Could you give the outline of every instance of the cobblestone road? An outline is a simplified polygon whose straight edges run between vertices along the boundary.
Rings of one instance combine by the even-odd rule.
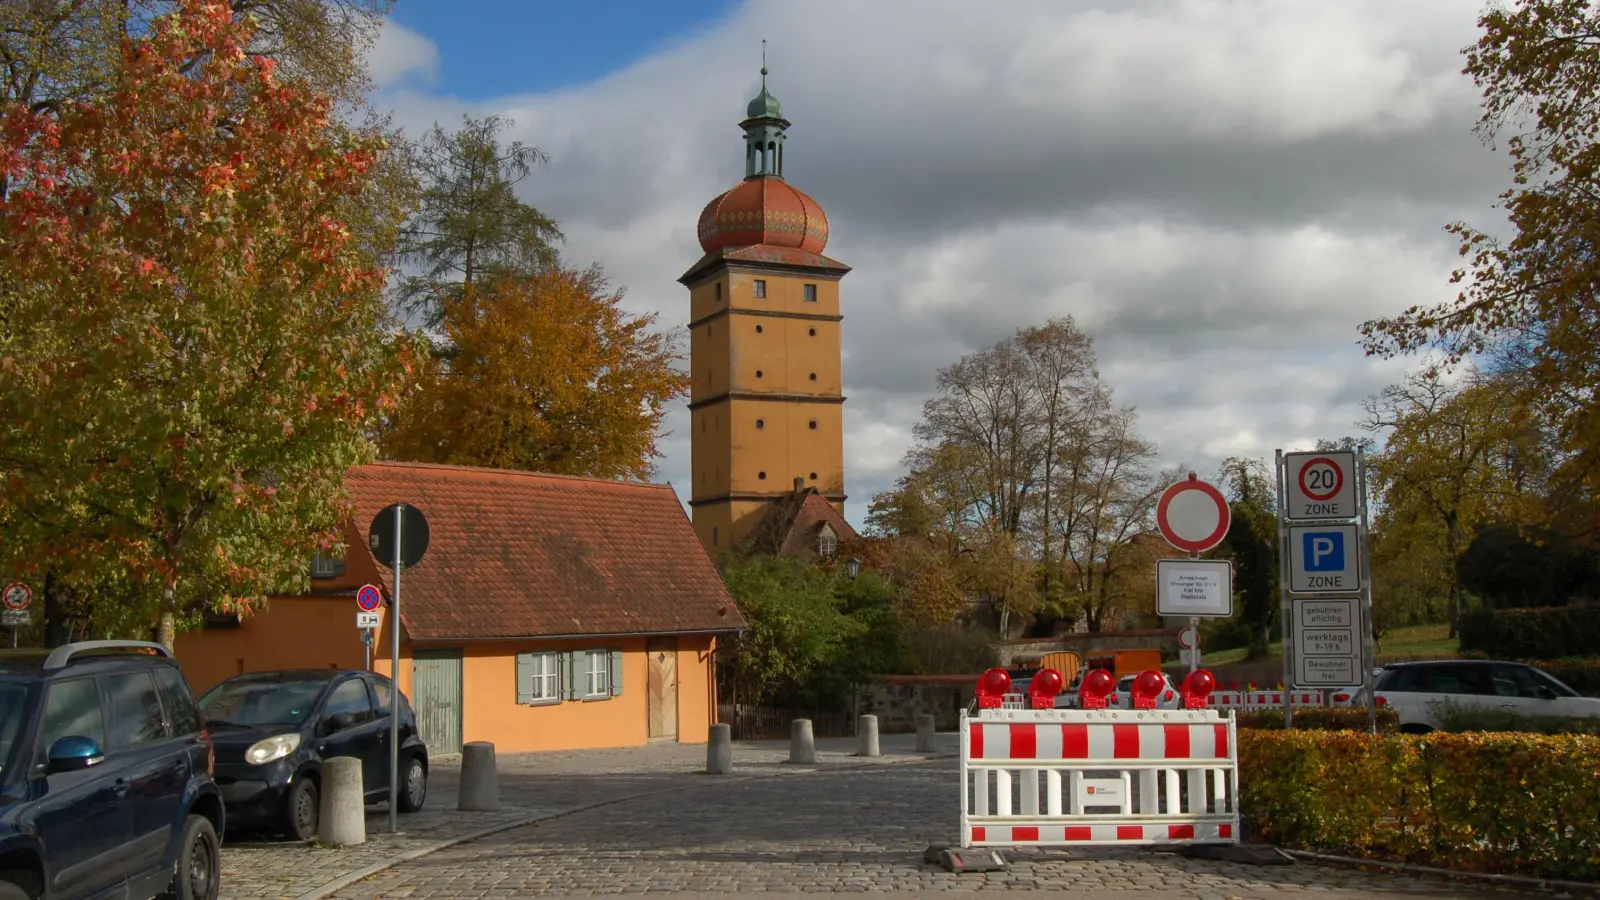
[[[298,898],[331,881],[411,851],[492,827],[655,792],[693,789],[704,785],[705,745],[668,743],[612,750],[529,754],[499,758],[502,809],[492,813],[461,813],[456,811],[459,757],[438,757],[430,777],[430,796],[423,812],[399,816],[400,835],[387,834],[387,812],[369,811],[367,844],[338,849],[245,836],[228,836],[222,859],[222,900],[275,900]],[[756,742],[735,744],[735,778],[768,776],[834,767],[904,763],[926,757],[913,752],[911,735],[884,736],[882,757],[870,760],[853,757],[854,743],[848,739],[819,739],[817,767],[787,766],[787,742]],[[940,735],[940,752],[956,752],[956,735]]]
[[[1126,898],[1265,898],[1300,892],[1343,898],[1413,896],[1506,898],[1523,894],[1361,870],[1306,865],[1260,868],[1137,851],[1058,852],[1010,855],[1014,865],[1004,874],[954,876],[919,860],[928,842],[951,840],[956,830],[955,763],[943,761],[727,782],[706,781],[691,790],[565,816],[440,851],[362,881],[335,895],[342,900],[401,898],[420,900],[675,892],[691,896],[831,892],[943,893],[950,891],[1069,891]]]

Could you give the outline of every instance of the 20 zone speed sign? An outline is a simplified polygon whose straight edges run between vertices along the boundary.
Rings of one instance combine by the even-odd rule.
[[[1293,453],[1285,455],[1287,496],[1288,503],[1287,518],[1291,520],[1326,519],[1349,519],[1357,516],[1355,484],[1355,453],[1347,451],[1318,453]]]

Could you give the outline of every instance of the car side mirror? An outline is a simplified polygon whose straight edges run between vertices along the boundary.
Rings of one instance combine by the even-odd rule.
[[[69,735],[56,740],[48,750],[47,772],[51,774],[84,770],[103,762],[104,756],[96,741],[91,738],[83,736]]]
[[[324,730],[326,734],[333,734],[351,728],[356,724],[355,717],[349,713],[336,713],[326,719],[324,723]]]

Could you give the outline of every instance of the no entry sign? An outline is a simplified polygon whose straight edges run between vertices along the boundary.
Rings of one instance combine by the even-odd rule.
[[[1173,484],[1161,495],[1156,512],[1157,526],[1163,537],[1176,549],[1192,553],[1200,553],[1215,547],[1224,539],[1231,524],[1231,513],[1227,500],[1215,486],[1198,479],[1195,473],[1190,472],[1187,479]]]

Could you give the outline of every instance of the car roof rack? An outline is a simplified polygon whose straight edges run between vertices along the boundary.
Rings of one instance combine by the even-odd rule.
[[[93,640],[66,644],[54,649],[45,660],[43,667],[46,671],[63,669],[76,656],[100,650],[127,649],[153,650],[167,659],[174,659],[172,652],[162,644],[152,642],[125,640]]]

